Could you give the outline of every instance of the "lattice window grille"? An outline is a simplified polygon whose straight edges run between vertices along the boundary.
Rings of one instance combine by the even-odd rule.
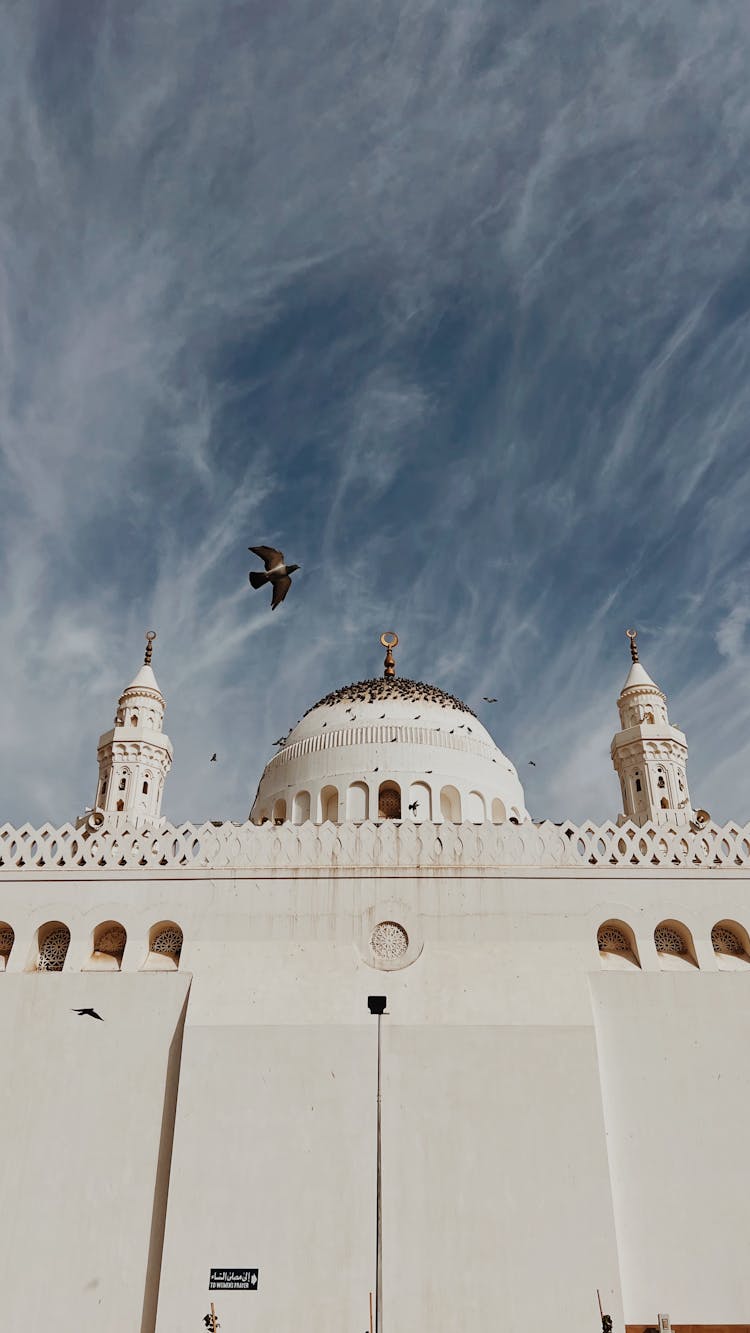
[[[96,951],[102,953],[110,955],[117,958],[121,958],[124,952],[127,937],[125,929],[120,926],[112,926],[103,931],[96,940]]]
[[[177,927],[169,927],[164,929],[155,937],[151,946],[151,952],[168,955],[179,958],[183,943],[183,934]]]
[[[7,959],[12,949],[15,937],[13,929],[8,926],[0,927],[0,955]]]
[[[744,954],[745,950],[742,942],[734,931],[727,927],[721,926],[716,926],[712,929],[711,936],[712,944],[715,952],[737,956]]]
[[[632,954],[631,945],[623,931],[616,926],[608,925],[599,929],[597,939],[600,952]]]
[[[687,951],[684,939],[676,929],[666,926],[660,926],[655,930],[654,937],[657,952],[663,954],[684,955]]]
[[[387,961],[392,961],[402,957],[407,951],[409,943],[408,935],[405,929],[397,923],[390,921],[385,921],[378,924],[371,935],[371,947],[374,955],[380,959]]]
[[[62,971],[70,942],[70,932],[67,927],[61,926],[51,931],[46,937],[39,951],[37,970],[42,971]]]
[[[381,791],[379,795],[379,817],[385,819],[401,819],[401,796],[398,790],[392,788],[388,788]]]

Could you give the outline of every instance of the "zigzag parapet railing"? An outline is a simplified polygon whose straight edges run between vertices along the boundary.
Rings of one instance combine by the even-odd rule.
[[[699,831],[671,830],[649,824],[644,826],[588,823],[462,824],[401,821],[258,826],[251,823],[161,825],[136,829],[115,820],[96,829],[75,828],[71,825],[14,828],[7,824],[0,828],[0,876],[7,879],[23,872],[143,868],[154,869],[270,869],[408,867],[421,868],[482,867],[674,867],[750,868],[750,826],[708,824]]]

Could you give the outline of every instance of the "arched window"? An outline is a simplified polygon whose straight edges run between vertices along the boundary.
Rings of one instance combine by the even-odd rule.
[[[183,944],[183,933],[179,926],[169,921],[163,921],[152,927],[149,937],[149,954],[145,966],[149,970],[174,970],[178,968]]]
[[[4,922],[0,922],[0,971],[4,971],[14,943],[15,937],[13,929],[10,925]]]
[[[442,788],[440,796],[440,808],[442,817],[445,821],[452,822],[461,822],[461,799],[458,790],[453,786],[446,786]]]
[[[92,954],[87,969],[104,970],[120,970],[127,937],[125,929],[119,922],[109,921],[100,924],[94,932]]]
[[[130,718],[130,722],[132,726],[137,726],[138,722],[138,718],[137,713],[133,713]]]
[[[629,926],[618,920],[610,920],[600,926],[597,933],[597,942],[601,961],[604,966],[618,968],[624,966],[640,966],[635,937]]]
[[[671,920],[660,922],[654,932],[654,940],[663,970],[678,970],[689,967],[698,967],[691,934],[682,923]]]
[[[506,820],[506,808],[503,802],[498,798],[493,798],[492,803],[492,822],[496,824],[504,823]]]
[[[118,786],[118,790],[122,791],[126,790],[126,776],[121,776]]]
[[[273,809],[273,817],[274,823],[283,823],[286,819],[286,802],[284,799],[280,799],[275,802]]]
[[[70,943],[70,930],[61,922],[49,922],[40,928],[37,935],[38,943],[37,971],[62,971]]]
[[[311,804],[310,793],[304,790],[295,794],[293,800],[293,824],[299,825],[309,821],[311,816]]]
[[[321,822],[338,822],[339,816],[339,794],[337,788],[332,786],[327,786],[322,789],[320,796]]]
[[[143,780],[142,791],[143,794],[148,794],[149,789],[149,785],[148,778]]]
[[[408,812],[412,819],[419,822],[432,820],[432,794],[428,784],[420,781],[415,781],[410,785],[408,800]]]
[[[467,817],[470,822],[477,823],[484,823],[486,819],[486,809],[483,796],[478,791],[473,791],[469,793],[467,804]]]
[[[354,782],[348,787],[346,797],[346,819],[355,822],[363,822],[368,819],[369,805],[369,792],[366,782]]]
[[[116,810],[120,812],[124,811],[124,802],[121,798],[117,801]]]
[[[380,784],[378,799],[378,816],[380,820],[396,819],[401,820],[401,791],[399,785],[391,780]]]
[[[725,920],[716,923],[711,932],[711,940],[720,970],[732,970],[745,967],[750,961],[750,942],[747,931],[735,921]]]

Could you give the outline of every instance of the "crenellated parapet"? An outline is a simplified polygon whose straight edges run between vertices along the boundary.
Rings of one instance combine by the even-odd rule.
[[[520,825],[398,821],[263,825],[243,823],[130,826],[126,820],[98,816],[99,827],[5,826],[0,827],[0,879],[39,872],[119,870],[182,871],[262,870],[287,876],[312,872],[369,871],[385,868],[414,869],[576,868],[671,869],[750,869],[750,825],[708,823],[698,829],[671,829],[651,824],[527,823]]]

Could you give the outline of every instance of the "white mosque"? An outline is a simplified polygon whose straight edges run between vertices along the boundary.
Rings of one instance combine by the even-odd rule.
[[[750,1330],[750,1191],[746,1174],[750,1129],[750,827],[718,826],[689,800],[686,736],[669,722],[665,696],[639,661],[634,636],[612,749],[623,808],[605,825],[532,822],[516,769],[469,707],[441,689],[398,676],[389,632],[383,676],[334,690],[308,710],[264,768],[247,823],[171,826],[159,812],[172,757],[149,636],[145,662],[119,699],[113,727],[100,737],[94,805],[72,825],[0,829],[0,1201],[0,1278],[5,1326],[34,1333],[186,1333],[215,1325],[223,1333],[502,1333],[663,1330]]]

